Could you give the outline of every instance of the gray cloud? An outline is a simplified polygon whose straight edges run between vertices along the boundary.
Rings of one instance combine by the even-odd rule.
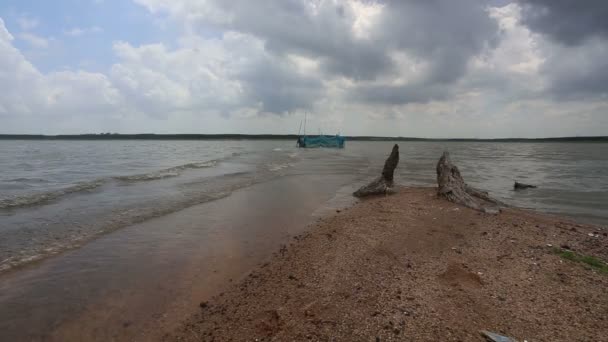
[[[385,85],[373,86],[362,86],[355,89],[350,95],[350,99],[365,103],[376,104],[385,104],[394,105],[410,103],[427,103],[431,101],[448,99],[450,95],[449,86],[437,84],[422,86],[424,85],[418,85],[388,86]]]
[[[380,20],[376,35],[384,41],[384,45],[389,48],[404,49],[407,53],[429,62],[431,67],[427,76],[429,82],[451,82],[456,80],[464,74],[468,60],[472,57],[482,52],[485,47],[496,45],[498,38],[498,26],[495,20],[489,17],[485,9],[487,3],[477,0],[463,0],[459,1],[443,0],[421,1],[403,1],[393,0],[386,3],[388,7]]]
[[[608,2],[603,0],[570,1],[566,0],[519,0],[522,7],[522,23],[535,32],[549,38],[548,42],[544,43],[542,47],[546,60],[539,71],[545,76],[548,83],[546,94],[560,101],[567,101],[597,97],[606,97],[608,93],[606,86],[608,82],[608,19]]]
[[[277,0],[263,1],[233,0],[211,1],[215,15],[201,15],[194,20],[200,29],[212,27],[237,31],[255,36],[263,40],[267,49],[276,54],[296,53],[313,58],[320,58],[325,71],[357,79],[372,79],[391,70],[392,64],[384,49],[371,42],[360,40],[353,36],[351,27],[354,15],[347,7],[327,1],[322,2],[316,7],[309,6],[309,2],[301,0]]]
[[[323,70],[331,74],[342,75],[355,80],[371,80],[395,70],[393,63],[382,48],[367,42],[356,44],[346,44],[338,41],[334,47],[334,54],[324,57],[322,66]]]
[[[300,109],[310,109],[313,103],[321,97],[323,90],[323,84],[318,78],[304,75],[294,71],[289,64],[280,61],[262,60],[252,65],[241,72],[237,75],[245,87],[245,92],[246,102],[261,105],[261,111],[270,113],[283,114]]]
[[[427,72],[412,79],[408,79],[406,85],[362,85],[355,90],[352,97],[367,102],[392,104],[423,103],[433,100],[443,100],[449,98],[452,92],[447,88],[466,74],[468,63],[472,57],[482,54],[488,48],[494,47],[498,42],[499,38],[497,21],[487,15],[484,2],[475,0],[455,1],[446,0],[420,1],[399,1],[393,0],[385,3],[388,8],[384,11],[373,37],[382,43],[378,47],[383,51],[403,51],[417,60],[428,64]]]
[[[449,94],[446,90],[436,90],[459,80],[466,72],[467,64],[471,58],[483,52],[485,48],[494,46],[498,40],[498,26],[495,20],[487,15],[486,2],[479,0],[466,0],[400,1],[392,0],[372,2],[383,6],[383,10],[365,37],[358,37],[352,29],[357,14],[354,9],[345,3],[329,1],[279,0],[260,1],[236,0],[215,0],[205,4],[179,7],[164,6],[171,14],[192,19],[186,23],[201,32],[211,29],[230,30],[252,35],[262,40],[267,51],[279,58],[291,54],[301,55],[318,61],[322,72],[331,77],[336,76],[349,78],[358,84],[354,93],[358,99],[373,102],[403,103],[425,101],[440,93],[443,99]],[[427,65],[425,74],[416,76],[417,80],[407,80],[407,85],[388,86],[381,84],[377,88],[365,82],[397,76],[401,73],[391,55],[396,52],[407,54],[419,62]],[[273,76],[296,77],[285,70]],[[294,80],[287,79],[283,83],[276,77],[276,82],[288,85]],[[297,97],[298,106],[304,105],[303,98]],[[286,102],[279,109],[292,108]],[[269,97],[272,92],[264,92],[265,97]],[[278,98],[270,100],[279,104]],[[259,76],[256,81],[264,81]],[[304,97],[313,100],[313,96]],[[428,92],[432,95],[422,95]]]
[[[586,0],[582,1],[564,0],[518,0],[523,9],[523,22],[533,30],[547,35],[558,42],[569,45],[574,45],[579,44],[589,38],[594,37],[608,38],[608,1],[602,0]]]
[[[548,46],[548,57],[541,69],[541,73],[547,78],[548,84],[548,94],[558,100],[577,100],[597,97],[604,98],[608,98],[608,41],[604,40],[595,39],[589,40],[575,48],[571,47],[557,46]]]

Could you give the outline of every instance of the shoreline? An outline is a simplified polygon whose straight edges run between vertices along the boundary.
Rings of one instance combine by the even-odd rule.
[[[144,133],[86,133],[82,134],[62,134],[58,135],[36,134],[0,134],[0,140],[111,140],[285,140],[294,141],[300,136],[296,134],[244,134],[236,133],[214,134],[166,134]],[[531,142],[608,142],[608,136],[567,136],[530,138],[520,137],[486,138],[443,138],[388,136],[343,136],[349,141],[420,142]]]
[[[368,199],[321,219],[265,263],[212,299],[200,303],[200,312],[183,322],[179,328],[163,337],[167,341],[211,341],[215,340],[254,341],[312,340],[365,341],[484,341],[479,331],[490,330],[523,341],[556,341],[597,340],[608,333],[606,322],[608,315],[608,275],[602,267],[608,259],[608,236],[606,228],[572,222],[568,219],[515,208],[506,209],[498,215],[483,214],[436,198],[435,188],[401,187],[396,195]]]
[[[173,329],[198,310],[190,303],[216,295],[267,260],[273,252],[304,231],[318,217],[335,214],[336,209],[345,207],[352,199],[350,177],[328,175],[321,179],[315,176],[302,175],[295,177],[282,177],[239,189],[227,196],[133,225],[102,236],[78,248],[0,275],[0,306],[7,308],[0,311],[0,340],[91,341],[152,341],[159,340],[165,332]],[[297,203],[291,200],[292,196],[298,197]]]

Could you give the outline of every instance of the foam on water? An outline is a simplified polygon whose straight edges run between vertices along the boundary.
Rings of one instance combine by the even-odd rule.
[[[81,182],[71,186],[61,189],[46,192],[38,193],[10,198],[0,199],[0,209],[6,209],[29,206],[44,204],[70,194],[81,192],[91,191],[99,187],[100,187],[108,181],[107,179],[100,179],[92,181],[86,182]]]
[[[125,181],[147,181],[179,176],[181,172],[190,169],[197,169],[213,167],[217,165],[218,160],[210,160],[212,161],[198,162],[190,163],[162,170],[152,172],[148,173],[124,176],[120,176],[112,177],[115,179]]]

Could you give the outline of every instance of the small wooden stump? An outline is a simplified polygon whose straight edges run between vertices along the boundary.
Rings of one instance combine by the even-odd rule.
[[[452,163],[448,152],[444,152],[439,161],[436,168],[438,187],[438,196],[442,197],[454,203],[460,204],[473,209],[488,213],[499,213],[502,203],[490,197],[487,192],[476,189],[466,184],[460,173],[459,169]]]
[[[514,190],[522,190],[532,188],[536,188],[538,187],[533,185],[527,184],[526,184],[515,181],[514,186]]]
[[[374,195],[386,195],[394,192],[393,188],[394,184],[394,171],[398,164],[399,160],[399,148],[397,144],[395,144],[390,154],[385,163],[381,176],[369,184],[361,188],[352,194],[357,197],[362,197]]]

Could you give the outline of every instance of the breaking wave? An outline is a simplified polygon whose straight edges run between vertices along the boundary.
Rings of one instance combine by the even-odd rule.
[[[178,177],[184,170],[208,168],[216,166],[218,161],[213,160],[211,161],[190,163],[148,173],[132,175],[109,177],[111,178],[103,178],[92,181],[82,182],[60,189],[3,199],[0,199],[0,209],[10,209],[40,205],[56,200],[64,196],[77,193],[88,192],[100,187],[112,180],[127,182],[136,182],[156,180],[172,177]]]
[[[282,170],[294,166],[294,164],[290,163],[286,163],[278,164],[272,163],[268,165],[267,168],[269,171],[274,172]]]
[[[170,168],[152,172],[148,173],[132,175],[124,176],[119,176],[113,178],[121,181],[144,181],[155,180],[179,176],[184,170],[193,169],[211,168],[217,165],[216,159],[211,161],[190,163]]]
[[[77,183],[77,184],[61,189],[40,193],[15,197],[6,199],[0,199],[0,209],[6,209],[29,206],[37,205],[49,202],[57,199],[63,196],[74,193],[90,191],[103,185],[108,180],[102,179],[93,181]]]
[[[137,207],[124,207],[118,210],[108,211],[91,222],[82,225],[77,222],[62,224],[51,238],[41,236],[39,240],[31,244],[23,243],[19,253],[11,253],[11,251],[0,251],[0,273],[31,262],[42,259],[69,249],[77,248],[95,237],[138,223],[157,217],[163,216],[198,204],[216,200],[228,196],[234,191],[271,179],[257,177],[251,172],[236,172],[216,176],[200,180],[182,184],[180,192],[184,195],[177,197],[165,197],[161,200],[152,200],[153,202],[144,202]],[[71,231],[73,227],[78,227],[77,231]],[[26,231],[26,235],[31,233]],[[0,239],[4,236],[0,235]]]

